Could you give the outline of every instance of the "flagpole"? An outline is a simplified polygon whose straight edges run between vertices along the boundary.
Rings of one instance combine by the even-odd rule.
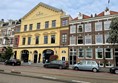
[[[109,9],[110,0],[108,0],[108,7]]]

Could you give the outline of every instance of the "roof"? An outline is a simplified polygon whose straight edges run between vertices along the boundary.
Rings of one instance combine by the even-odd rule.
[[[56,12],[65,12],[61,9],[59,9],[54,7],[41,2],[37,5],[31,10],[22,18],[24,18],[36,9],[37,7],[42,6],[52,10]]]
[[[90,16],[83,14],[83,19],[92,18]],[[72,19],[75,20],[79,20],[77,16],[76,18]]]
[[[114,11],[110,11],[110,15],[113,15],[118,14],[118,12]],[[98,14],[97,13],[97,17],[104,16],[104,11]]]

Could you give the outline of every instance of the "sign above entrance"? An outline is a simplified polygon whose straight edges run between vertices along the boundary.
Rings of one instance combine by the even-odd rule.
[[[47,49],[46,54],[52,54],[52,50],[48,50]]]
[[[38,16],[43,15],[43,13],[41,12],[39,12],[35,15]]]

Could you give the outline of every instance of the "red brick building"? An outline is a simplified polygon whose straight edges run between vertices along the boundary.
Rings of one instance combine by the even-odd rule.
[[[109,35],[110,34],[108,34],[110,30],[109,28],[111,21],[112,18],[117,17],[118,17],[118,12],[112,11],[110,11],[107,7],[106,10],[98,14],[95,14],[95,16],[91,15],[92,16],[88,16],[84,14],[79,13],[78,17],[74,19],[70,22],[69,33],[70,38],[69,43],[69,58],[70,64],[74,64],[80,60],[85,59],[92,59],[97,61],[101,67],[110,67],[115,65],[118,66],[118,45],[115,46],[115,48],[114,50],[112,45],[106,41]]]

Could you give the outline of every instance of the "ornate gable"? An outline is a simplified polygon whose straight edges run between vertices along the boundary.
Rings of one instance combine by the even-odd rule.
[[[64,13],[63,12],[62,10],[48,5],[41,2],[30,11],[21,19],[26,20],[27,20],[40,18],[53,15],[60,13]]]

